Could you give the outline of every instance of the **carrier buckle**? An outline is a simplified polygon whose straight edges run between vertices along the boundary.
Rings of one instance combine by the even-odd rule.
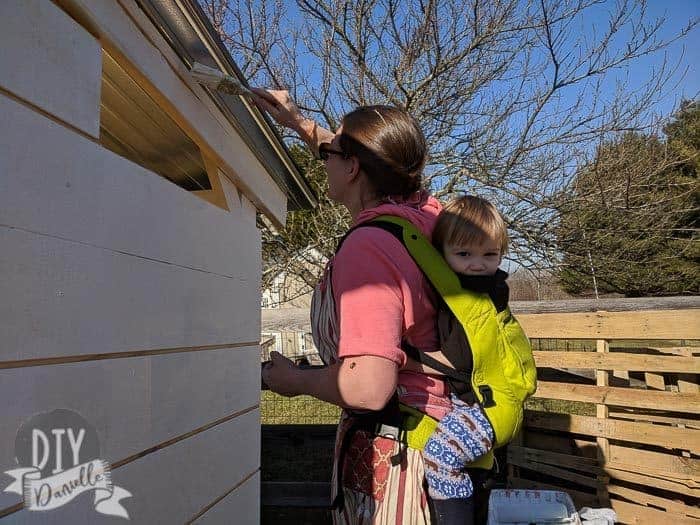
[[[487,408],[492,407],[496,405],[493,395],[493,391],[489,385],[479,385],[478,388],[483,400],[482,407]]]

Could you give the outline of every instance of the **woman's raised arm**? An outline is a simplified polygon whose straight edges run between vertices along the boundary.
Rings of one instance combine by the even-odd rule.
[[[302,115],[299,109],[286,90],[269,90],[261,88],[253,88],[254,101],[259,108],[265,111],[276,121],[281,125],[295,131],[305,143],[306,142],[317,156],[319,145],[324,142],[330,142],[334,136],[332,132],[320,126],[312,119],[307,118]]]

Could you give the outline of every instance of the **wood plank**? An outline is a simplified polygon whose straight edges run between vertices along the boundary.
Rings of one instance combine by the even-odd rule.
[[[693,357],[667,356],[655,356],[625,353],[621,352],[613,352],[606,354],[599,354],[594,352],[533,351],[534,357],[538,367],[562,368],[581,368],[654,372],[700,373],[700,358]]]
[[[569,471],[563,468],[556,467],[514,455],[508,457],[508,461],[513,465],[550,476],[578,484],[587,487],[600,490],[604,482],[590,476]],[[520,471],[520,477],[527,475]]]
[[[560,314],[530,314],[518,315],[518,319],[529,338],[601,339],[700,339],[700,308],[691,310],[657,310],[629,312],[564,313]],[[623,366],[614,368],[625,369]]]
[[[594,312],[600,311],[607,312],[636,311],[647,310],[683,310],[691,308],[700,308],[700,296],[680,296],[676,297],[659,297],[625,298],[583,299],[573,299],[546,301],[510,301],[510,307],[513,313],[520,314],[561,313]]]
[[[609,467],[637,472],[648,473],[657,477],[663,477],[695,480],[700,484],[700,458],[687,458],[672,454],[667,454],[627,447],[611,443]]]
[[[251,510],[250,501],[256,501],[260,496],[260,473],[258,472],[244,483],[228,494],[202,515],[191,522],[197,525],[208,525],[232,523],[242,510],[240,509],[248,509],[254,513],[246,518],[250,518],[250,523],[260,524],[260,512],[259,505]]]
[[[684,517],[648,507],[642,506],[616,499],[612,499],[610,503],[618,518],[618,522],[628,524],[636,524],[645,525],[650,524],[673,523],[673,525],[698,525],[698,520],[688,517]]]
[[[521,489],[544,490],[549,490],[562,491],[568,493],[571,497],[575,504],[576,508],[580,508],[584,506],[597,507],[598,505],[597,495],[568,488],[563,488],[559,486],[531,480],[523,478],[508,478],[508,488]]]
[[[662,310],[667,306],[672,310],[683,310],[687,308],[700,309],[700,296],[694,297],[682,297],[619,299],[606,299],[606,311],[649,310]],[[289,330],[296,330],[302,332],[311,332],[308,308],[275,308],[273,309],[263,309],[263,329],[270,332]],[[537,316],[543,315],[548,309],[549,303],[553,303],[552,307],[560,308],[573,313],[577,311],[596,311],[598,302],[590,299],[577,299],[573,301],[532,301],[510,302],[510,309],[518,316],[518,320],[526,314]],[[532,338],[543,337],[533,333],[528,335]],[[640,339],[636,335],[633,339]],[[543,311],[539,308],[544,305]],[[561,332],[566,333],[562,327]],[[656,303],[657,299],[661,303]],[[589,338],[593,338],[592,334]]]
[[[131,492],[133,497],[123,500],[124,506],[128,511],[132,523],[184,523],[191,519],[210,502],[258,470],[259,466],[259,413],[255,411],[217,426],[166,448],[147,455],[112,471],[112,480],[114,484]],[[94,523],[97,515],[93,509],[91,498],[79,498],[70,504],[48,512],[19,511],[3,519],[3,523],[41,524]],[[255,485],[251,492],[253,497],[244,499],[235,516],[235,523],[242,525],[257,525],[259,517],[259,490]]]
[[[54,123],[9,99],[0,95],[0,114],[14,132],[0,141],[0,172],[14,174],[3,181],[3,190],[0,194],[0,224],[197,270],[242,279],[257,278],[260,264],[260,236],[253,219],[245,221],[212,206],[159,176]]]
[[[661,391],[665,391],[666,387],[665,380],[663,375],[649,372],[644,372],[644,376],[646,384],[649,389]]]
[[[609,496],[607,490],[608,478],[602,474],[597,477],[597,496],[600,504],[603,506],[608,506]],[[597,456],[600,464],[605,465],[609,456],[609,440],[605,437],[596,437],[597,449]],[[609,376],[610,372],[606,370],[596,370],[596,384],[597,388],[609,388]],[[609,352],[609,344],[607,340],[600,339],[596,341],[596,352],[600,355],[607,355]],[[596,417],[600,420],[607,420],[608,416],[608,407],[604,404],[596,404]]]
[[[533,462],[556,465],[563,467],[567,467],[592,474],[597,474],[602,472],[597,459],[560,453],[528,447],[515,446],[510,443],[507,448],[507,455],[509,462],[511,457],[516,458],[521,458]]]
[[[3,47],[15,51],[0,53],[0,86],[10,92],[96,139],[99,135],[99,110],[101,71],[101,47],[97,40],[51,2],[40,0],[3,0],[0,4],[0,32],[3,36]],[[3,141],[11,137],[15,131],[0,108],[5,123]],[[7,179],[15,178],[15,169],[1,172],[8,175]],[[48,147],[47,143],[40,147]]]
[[[675,416],[659,416],[643,412],[614,412],[610,411],[609,416],[614,419],[623,419],[635,421],[646,422],[669,424],[683,426],[695,429],[700,429],[700,420],[694,419],[682,418]]]
[[[286,211],[286,196],[272,179],[256,156],[219,110],[204,89],[191,79],[186,65],[136,4],[129,0],[122,2],[96,2],[89,0],[55,0],[58,4],[83,26],[98,36],[102,45],[139,84],[199,146],[203,154],[211,156],[217,164],[256,205],[270,217],[279,228],[284,226]],[[121,4],[127,5],[127,13]]]
[[[700,486],[693,482],[689,481],[685,481],[652,476],[646,473],[640,473],[624,470],[620,470],[609,466],[605,468],[611,480],[616,480],[629,482],[655,489],[668,491],[695,498],[700,497]]]
[[[44,366],[0,371],[0,396],[14,401],[3,406],[0,430],[0,469],[9,470],[15,463],[14,445],[16,433],[22,423],[34,415],[65,406],[81,414],[98,431],[102,457],[112,464],[228,415],[259,404],[259,376],[250,372],[259,369],[259,351],[257,345],[245,348],[225,349],[197,353]],[[0,509],[15,503],[18,496],[0,492]]]
[[[691,374],[679,374],[678,376],[677,383],[679,391],[683,393],[700,393],[700,386],[698,383],[698,376]]]
[[[525,420],[525,426],[563,432],[569,432],[625,441],[648,444],[663,447],[679,449],[688,449],[697,454],[700,450],[700,432],[691,429],[615,420],[600,420],[594,417],[526,411]]]
[[[695,518],[700,520],[700,508],[686,505],[681,502],[671,500],[653,495],[645,492],[614,484],[610,484],[608,488],[610,493],[624,498],[638,504],[651,505],[661,508],[673,513]]]
[[[700,413],[700,394],[657,391],[617,387],[600,386],[538,381],[538,386],[534,397],[576,401],[628,407],[662,410],[695,414]]]
[[[256,341],[259,337],[259,290],[256,280],[226,277],[15,229],[0,227],[0,274],[8,278],[0,280],[0,296],[14,299],[0,303],[0,339],[3,343],[0,361],[106,353]]]
[[[591,459],[597,462],[597,445],[593,437],[581,439],[565,433],[554,434],[542,432],[538,432],[535,428],[525,428],[523,432],[524,438],[523,444],[528,447],[536,449],[544,449],[563,454],[582,457]]]
[[[684,356],[691,356],[700,354],[700,346],[682,346],[668,347],[652,346],[648,346],[647,348],[654,351],[665,354],[679,355]]]

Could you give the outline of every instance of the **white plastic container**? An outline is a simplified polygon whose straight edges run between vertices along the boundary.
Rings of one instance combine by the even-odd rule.
[[[488,525],[570,524],[581,525],[581,521],[574,505],[569,495],[565,492],[545,490],[519,490],[505,489],[505,490],[492,490],[489,501]]]

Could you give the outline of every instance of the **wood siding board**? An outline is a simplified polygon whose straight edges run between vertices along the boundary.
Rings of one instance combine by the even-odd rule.
[[[203,514],[192,521],[195,525],[204,525],[229,524],[235,521],[236,523],[256,525],[260,524],[259,505],[251,505],[251,502],[258,502],[260,494],[260,473],[258,472],[242,484],[226,495],[210,508]],[[239,520],[241,509],[248,509],[248,514]]]
[[[635,354],[623,352],[613,352],[606,354],[601,354],[594,352],[537,351],[533,351],[537,367],[566,368],[581,368],[615,370],[691,373],[700,373],[700,358],[694,357],[668,356],[655,356]]]
[[[532,338],[600,339],[700,339],[700,309],[688,310],[662,310],[619,312],[569,313],[540,315],[536,314],[518,314],[518,319],[527,335]]]
[[[680,412],[696,414],[700,413],[700,394],[657,391],[616,387],[599,386],[539,381],[537,391],[533,397],[576,401],[628,407],[652,409],[671,409],[676,412]]]
[[[12,277],[0,281],[0,296],[15,298],[0,304],[0,340],[4,341],[0,360],[11,361],[22,359],[68,356],[215,344],[231,344],[244,341],[257,341],[259,337],[259,311],[251,306],[259,304],[259,288],[254,280],[229,278],[19,230],[0,227],[0,274]]]
[[[103,46],[158,104],[165,108],[168,113],[201,149],[203,154],[209,154],[221,161],[237,179],[236,183],[260,209],[264,211],[280,226],[284,226],[286,211],[286,196],[269,175],[241,137],[226,120],[205,91],[191,79],[185,65],[137,5],[131,0],[119,2],[95,2],[91,0],[57,0],[58,4],[83,24],[98,35]]]
[[[157,175],[76,134],[67,131],[59,125],[5,97],[0,96],[0,113],[13,130],[12,134],[0,136],[0,172],[14,174],[5,180],[0,197],[0,224],[28,230],[212,273],[246,279],[259,278],[260,252],[260,234],[252,220],[243,221],[201,200]]]
[[[561,432],[567,432],[632,442],[655,445],[662,447],[681,449],[688,449],[697,454],[700,449],[700,432],[691,429],[615,420],[602,420],[594,417],[527,411],[525,419],[527,426]]]
[[[122,501],[133,523],[184,523],[209,503],[215,495],[222,494],[259,468],[259,412],[255,411],[239,417],[128,464],[112,471],[113,483],[131,492],[133,496]],[[36,524],[93,523],[101,517],[90,508],[90,498],[84,498],[88,505],[68,505],[45,513],[22,510],[4,519],[9,523]],[[253,497],[243,499],[235,515],[235,523],[245,525],[259,523],[255,520],[259,513],[259,492],[256,486],[252,491]],[[123,523],[115,518],[105,518],[108,522]]]
[[[101,67],[101,48],[98,41],[54,4],[43,0],[3,0],[0,4],[0,32],[3,36],[3,46],[6,52],[0,53],[0,86],[23,100],[35,105],[55,117],[94,137],[99,137],[99,110]],[[11,133],[12,127],[8,125],[2,110],[6,133]]]
[[[0,472],[15,467],[14,452],[15,435],[22,423],[33,415],[59,408],[67,408],[81,414],[98,432],[102,458],[113,464],[233,413],[259,404],[259,377],[249,372],[259,369],[259,351],[257,345],[244,348],[226,349],[188,354],[89,362],[8,370],[0,370],[0,396],[14,401],[3,406],[0,430]],[[0,508],[14,504],[0,493]]]

